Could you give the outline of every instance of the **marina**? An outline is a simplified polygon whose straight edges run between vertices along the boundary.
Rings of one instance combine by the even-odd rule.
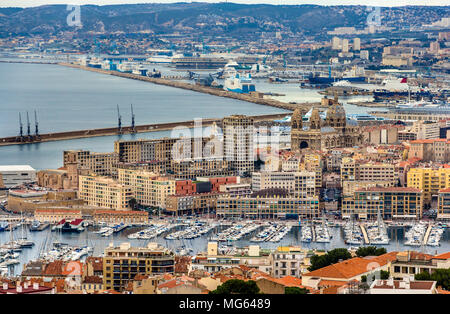
[[[235,241],[239,240],[245,236],[262,227],[264,227],[264,224],[254,222],[250,221],[247,221],[242,223],[238,223],[232,226],[216,235],[211,237],[212,242],[213,241],[226,242],[231,241]]]
[[[165,235],[165,239],[169,240],[192,239],[200,237],[209,233],[217,227],[219,226],[219,223],[206,221],[202,222],[198,221],[193,223],[194,225],[187,228],[183,230],[177,231],[166,236]]]
[[[268,225],[270,225],[250,239],[251,242],[278,242],[284,238],[287,233],[291,230],[292,226],[291,224],[279,223],[273,223],[269,222]]]
[[[190,254],[196,254],[205,250],[209,241],[216,241],[220,242],[219,249],[223,252],[232,252],[238,248],[256,244],[266,249],[274,249],[279,246],[299,245],[305,248],[326,250],[338,247],[356,247],[365,245],[362,241],[352,244],[346,241],[345,224],[340,221],[327,221],[326,225],[330,238],[330,242],[320,242],[320,229],[322,225],[321,221],[316,222],[315,232],[312,231],[312,222],[302,222],[301,228],[293,221],[289,222],[261,221],[236,221],[201,219],[197,220],[205,227],[209,224],[214,223],[218,225],[211,231],[193,238],[182,238],[169,240],[165,237],[171,233],[189,229],[190,225],[196,223],[185,219],[152,219],[149,226],[132,226],[106,237],[102,236],[99,231],[109,226],[102,225],[94,226],[88,225],[83,232],[51,232],[51,227],[39,232],[32,232],[24,227],[24,237],[36,244],[32,247],[22,248],[16,243],[10,246],[11,232],[13,241],[17,241],[22,235],[21,227],[13,231],[0,232],[0,242],[4,245],[0,250],[0,254],[5,255],[7,263],[0,264],[11,273],[20,273],[22,265],[32,260],[40,259],[41,255],[47,258],[53,258],[61,252],[67,252],[72,251],[76,248],[90,248],[88,255],[81,256],[81,260],[90,255],[102,256],[105,247],[112,243],[130,242],[137,246],[144,246],[150,241],[159,243],[179,253],[183,249]],[[411,247],[407,244],[406,232],[412,224],[387,224],[386,229],[390,242],[382,246],[391,251],[406,250]],[[251,241],[258,233],[272,225],[292,227],[278,242],[268,241]],[[419,249],[429,253],[446,252],[450,249],[450,229],[441,226],[443,232],[438,246],[423,246]],[[362,238],[360,227],[354,224],[357,229]],[[313,242],[313,232],[318,241]],[[55,250],[54,245],[64,247]],[[71,252],[70,259],[75,258]]]
[[[426,232],[427,232],[428,224],[424,222],[420,221],[412,226],[406,233],[405,235],[407,240],[406,239],[405,245],[412,246],[417,246],[415,247],[421,246],[424,244],[424,240]]]

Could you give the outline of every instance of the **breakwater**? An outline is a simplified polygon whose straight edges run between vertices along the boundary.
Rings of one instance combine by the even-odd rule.
[[[313,106],[320,106],[320,103],[287,103],[272,99],[263,98],[262,93],[246,94],[237,93],[228,91],[218,88],[204,86],[166,79],[164,78],[153,78],[134,74],[89,67],[70,63],[59,63],[59,65],[81,69],[94,72],[122,77],[137,80],[144,81],[156,84],[189,90],[212,95],[221,97],[225,97],[249,102],[293,111],[297,108],[301,108],[307,111]]]
[[[61,132],[34,135],[30,135],[0,138],[0,146],[27,144],[54,141],[104,136],[109,136],[113,135],[126,134],[145,133],[150,132],[171,130],[176,127],[184,127],[191,128],[195,127],[195,121],[192,120],[178,122],[162,123],[140,125],[136,125],[134,128],[130,126],[124,126],[119,129],[118,127],[93,129],[80,130]],[[280,113],[278,114],[273,114],[250,116],[257,122],[277,119],[285,117],[287,113]],[[210,126],[214,123],[220,123],[223,119],[215,118],[211,118],[209,119],[202,119],[202,126],[205,127]]]

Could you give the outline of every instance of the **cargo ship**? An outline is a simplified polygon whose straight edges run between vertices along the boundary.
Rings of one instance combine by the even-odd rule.
[[[308,78],[309,83],[313,85],[329,85],[333,83],[338,81],[345,80],[349,82],[360,83],[364,83],[365,81],[364,69],[360,67],[353,67],[351,70],[344,72],[342,76],[332,76],[331,72],[331,68],[330,66],[328,75],[318,75],[311,74]]]

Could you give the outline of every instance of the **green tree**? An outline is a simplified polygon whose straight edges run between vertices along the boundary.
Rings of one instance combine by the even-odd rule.
[[[250,294],[248,295],[258,294],[260,291],[259,287],[257,286],[255,281],[252,280],[246,281],[241,280],[237,279],[231,279],[222,284],[223,285],[218,286],[216,290],[210,292],[210,294]]]
[[[428,272],[424,271],[420,272],[422,273],[415,274],[415,280],[420,280],[427,281],[431,280],[431,276]]]
[[[310,271],[316,270],[330,265],[339,262],[340,260],[344,260],[349,259],[352,257],[351,255],[346,248],[338,248],[330,251],[324,255],[313,255],[310,260],[311,262],[311,266],[307,269]]]
[[[437,286],[441,286],[442,288],[446,290],[450,290],[450,269],[436,269],[431,275],[427,272],[422,272],[418,274],[415,275],[415,280],[437,281]]]
[[[137,200],[135,198],[131,198],[128,202],[129,205],[132,210],[135,210],[138,204]]]
[[[308,294],[309,292],[309,290],[305,288],[293,287],[285,287],[285,294]]]
[[[380,270],[380,279],[385,280],[389,279],[390,275],[390,272],[388,271]]]

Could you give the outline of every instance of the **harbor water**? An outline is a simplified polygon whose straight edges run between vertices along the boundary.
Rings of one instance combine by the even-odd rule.
[[[166,232],[155,238],[150,240],[128,239],[128,235],[145,228],[139,227],[134,227],[124,230],[109,237],[105,237],[93,232],[100,228],[91,226],[84,231],[79,233],[66,233],[52,232],[50,227],[40,232],[31,232],[24,228],[24,233],[28,240],[34,241],[35,245],[31,248],[23,248],[18,259],[21,262],[9,270],[18,275],[23,270],[23,265],[29,261],[36,260],[41,252],[45,252],[49,250],[53,242],[61,242],[73,246],[89,246],[94,248],[93,255],[98,257],[103,253],[105,248],[112,243],[118,245],[123,242],[130,242],[132,246],[144,246],[151,242],[156,242],[175,251],[181,247],[192,248],[192,254],[206,251],[208,242],[213,235],[228,227],[229,226],[220,226],[210,232],[198,238],[187,240],[166,240],[165,236],[174,231]],[[301,234],[299,226],[294,226],[284,238],[278,242],[262,242],[254,243],[249,240],[262,229],[258,229],[240,239],[231,243],[235,247],[244,247],[250,245],[258,245],[262,248],[273,249],[279,246],[299,246],[306,248],[325,250],[336,248],[348,248],[351,246],[344,243],[344,233],[342,227],[330,227],[330,233],[332,237],[331,242],[327,243],[319,243],[313,242],[307,243],[301,242]],[[420,247],[413,247],[404,245],[406,227],[388,227],[388,234],[391,242],[386,245],[380,245],[390,251],[414,250],[432,254],[448,252],[450,249],[450,229],[447,228],[441,239],[441,245],[437,247],[424,246]],[[5,243],[11,240],[11,233],[7,231],[0,233],[0,243]],[[22,238],[22,232],[20,227],[12,232],[13,239]],[[221,242],[221,244],[226,244],[226,242]]]

